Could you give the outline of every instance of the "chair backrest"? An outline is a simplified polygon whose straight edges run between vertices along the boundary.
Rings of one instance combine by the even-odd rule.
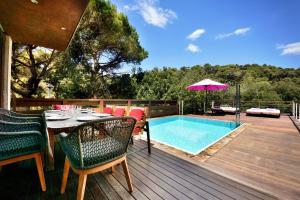
[[[117,107],[114,112],[113,115],[113,116],[117,117],[121,117],[124,116],[125,112],[125,108],[119,108]]]
[[[85,123],[74,128],[72,132],[67,137],[66,135],[69,144],[73,144],[67,149],[75,156],[80,156],[80,163],[72,163],[74,165],[80,167],[85,167],[94,166],[98,164],[106,161],[111,160],[122,155],[126,153],[127,149],[136,121],[133,117],[115,117],[113,118],[106,118]],[[96,154],[97,158],[90,159]],[[101,149],[101,152],[94,152],[100,149]],[[72,162],[72,158],[70,158],[71,163]],[[64,140],[61,141],[64,143]]]
[[[107,114],[111,114],[112,115],[113,114],[113,110],[112,107],[105,107],[103,110],[103,112]]]

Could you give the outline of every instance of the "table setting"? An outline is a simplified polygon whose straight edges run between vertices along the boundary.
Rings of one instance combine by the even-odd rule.
[[[78,126],[84,122],[95,120],[106,117],[112,117],[112,115],[104,113],[97,113],[92,111],[91,109],[87,108],[88,109],[84,109],[64,110],[49,110],[45,111],[45,113],[47,124],[47,128],[66,128]]]

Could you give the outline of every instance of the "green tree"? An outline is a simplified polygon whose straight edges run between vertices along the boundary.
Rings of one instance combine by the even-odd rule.
[[[121,67],[123,63],[129,63],[138,64],[149,55],[147,51],[142,48],[140,44],[138,35],[136,31],[129,23],[127,18],[124,14],[117,12],[116,7],[106,0],[91,0],[78,28],[70,47],[69,52],[71,63],[82,66],[86,74],[87,87],[91,97],[106,97],[107,83],[112,73]]]
[[[53,62],[59,55],[60,53],[56,51],[43,48],[33,45],[22,45],[15,43],[13,45],[12,68],[12,81],[11,88],[12,86],[12,91],[21,96],[29,98],[33,96],[41,96],[43,91],[40,84],[42,80],[43,80],[50,74],[54,67]]]

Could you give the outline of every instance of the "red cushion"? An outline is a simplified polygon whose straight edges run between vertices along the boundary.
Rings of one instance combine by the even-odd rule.
[[[129,114],[129,116],[134,117],[137,121],[141,121],[142,120],[144,115],[144,111],[143,111],[140,109],[132,109]]]
[[[54,110],[68,110],[75,109],[76,106],[74,105],[55,105],[53,106]]]
[[[119,117],[124,116],[125,110],[124,108],[116,108],[116,109],[113,115],[117,117]]]
[[[111,107],[105,107],[103,111],[104,113],[111,114],[112,116],[113,110]]]
[[[62,106],[64,105],[53,105],[53,109],[56,110],[62,110]]]

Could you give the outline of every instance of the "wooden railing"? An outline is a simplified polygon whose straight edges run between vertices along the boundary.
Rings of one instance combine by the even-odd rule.
[[[178,114],[178,105],[176,100],[146,100],[124,99],[53,99],[31,98],[12,98],[12,109],[19,112],[38,113],[44,110],[51,109],[53,105],[77,105],[98,108],[101,112],[106,105],[121,106],[125,106],[129,108],[132,106],[143,107],[147,108],[147,113],[148,117],[156,117],[170,115],[174,115]]]

